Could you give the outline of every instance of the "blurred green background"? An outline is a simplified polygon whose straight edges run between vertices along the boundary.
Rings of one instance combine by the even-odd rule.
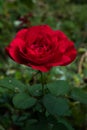
[[[37,76],[37,79],[32,79],[32,75],[34,75],[36,71],[30,68],[23,65],[20,65],[16,63],[9,58],[5,52],[5,48],[11,41],[14,38],[17,31],[23,28],[29,27],[33,25],[47,24],[51,26],[54,30],[62,30],[70,39],[74,41],[78,53],[77,57],[75,61],[69,65],[64,67],[55,67],[49,72],[44,74],[45,79],[48,79],[47,83],[48,82],[49,82],[57,80],[68,80],[71,86],[78,87],[76,88],[81,88],[86,91],[86,96],[82,95],[79,95],[79,98],[81,101],[86,103],[86,106],[80,106],[77,102],[76,106],[72,104],[73,118],[72,124],[74,124],[78,130],[85,130],[87,129],[87,103],[86,102],[87,98],[87,0],[0,0],[0,80],[1,80],[7,77],[10,78],[14,77],[24,83],[29,84],[36,83],[40,83],[40,78],[41,77]],[[0,88],[0,94],[4,91]],[[0,98],[0,103],[2,103],[2,101]],[[0,130],[5,130],[2,128],[0,128]],[[6,121],[8,120],[6,116]],[[82,96],[81,100],[80,96]],[[9,122],[6,123],[9,124]]]

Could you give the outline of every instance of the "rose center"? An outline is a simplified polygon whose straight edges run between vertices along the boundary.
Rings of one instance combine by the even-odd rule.
[[[42,41],[37,41],[32,44],[30,48],[36,53],[42,53],[47,51],[48,49],[48,47],[45,41],[44,40]]]

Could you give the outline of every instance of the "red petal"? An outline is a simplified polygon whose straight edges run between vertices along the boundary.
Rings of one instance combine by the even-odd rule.
[[[39,71],[46,72],[48,71],[52,68],[47,66],[46,65],[44,66],[38,66],[34,65],[36,66],[32,65],[28,65],[30,66],[34,69],[37,70],[41,70]]]
[[[20,56],[20,52],[21,46],[21,44],[23,48],[24,43],[25,45],[24,41],[18,38],[15,38],[7,48],[6,46],[6,51],[11,58],[15,61],[19,63],[24,63],[25,62],[23,58]]]
[[[24,39],[26,38],[26,34],[28,29],[23,29],[19,31],[18,32],[16,35],[16,37]]]

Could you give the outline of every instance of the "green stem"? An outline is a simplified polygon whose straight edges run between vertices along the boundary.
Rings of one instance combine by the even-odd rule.
[[[34,80],[34,79],[38,74],[39,73],[41,72],[39,71],[38,71],[34,74],[33,74],[29,81],[30,84],[31,82],[31,86],[33,84]]]
[[[45,93],[44,88],[44,84],[43,73],[41,71],[41,79],[42,89],[42,93],[44,96]]]

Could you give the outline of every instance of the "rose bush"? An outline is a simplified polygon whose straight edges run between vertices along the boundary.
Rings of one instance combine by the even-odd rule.
[[[15,61],[21,64],[23,64],[31,67],[34,69],[39,70],[43,72],[46,72],[50,70],[52,66],[63,66],[67,65],[72,62],[75,58],[77,53],[75,47],[74,48],[74,43],[68,39],[66,35],[62,32],[58,30],[53,30],[47,25],[40,25],[38,26],[33,26],[29,28],[20,30],[17,34],[16,36],[11,43],[11,44],[6,47],[6,51],[11,58]]]

